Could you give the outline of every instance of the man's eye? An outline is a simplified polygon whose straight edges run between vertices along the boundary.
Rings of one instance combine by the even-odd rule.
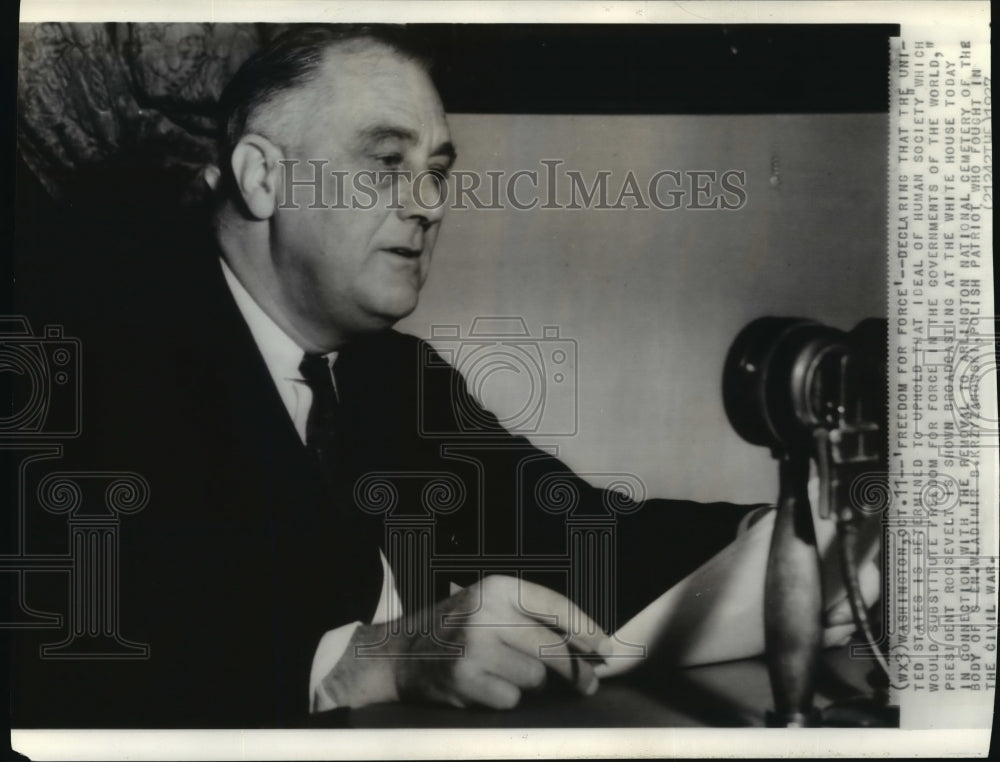
[[[376,156],[376,160],[382,167],[389,168],[395,168],[401,165],[403,161],[403,156],[398,153],[390,153],[388,154],[381,154]]]

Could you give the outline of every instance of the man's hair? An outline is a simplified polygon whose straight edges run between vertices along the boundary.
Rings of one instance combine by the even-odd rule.
[[[278,96],[307,84],[313,79],[327,51],[334,46],[357,42],[384,46],[401,56],[417,63],[430,71],[430,57],[426,49],[405,26],[384,24],[355,24],[315,25],[309,24],[294,26],[278,35],[245,61],[224,89],[219,101],[218,120],[218,155],[223,182],[227,185],[233,181],[230,163],[231,153],[259,111],[273,102]]]

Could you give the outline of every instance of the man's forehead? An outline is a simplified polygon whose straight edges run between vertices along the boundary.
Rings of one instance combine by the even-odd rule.
[[[451,145],[448,125],[437,90],[422,64],[376,40],[352,40],[333,44],[327,48],[317,68],[307,82],[288,91],[274,103],[262,126],[267,127],[277,136],[284,135],[291,145],[298,144],[300,149],[318,150],[331,142],[355,144],[359,148],[374,137],[387,136],[395,129],[427,147],[434,156],[434,146]]]

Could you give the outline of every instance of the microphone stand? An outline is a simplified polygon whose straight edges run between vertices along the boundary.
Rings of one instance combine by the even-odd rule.
[[[810,455],[774,452],[779,461],[779,499],[766,570],[764,598],[766,659],[775,708],[765,715],[768,727],[896,727],[899,721],[899,708],[888,703],[889,668],[874,637],[858,582],[855,540],[861,516],[851,504],[843,505],[848,476],[857,476],[868,457],[843,458],[845,438],[820,430],[816,438],[821,490],[821,515],[828,518],[833,511],[837,522],[837,548],[841,571],[856,627],[865,637],[876,663],[867,678],[874,692],[832,703],[821,712],[812,705],[823,630],[820,561],[808,492]]]
[[[813,706],[816,671],[822,633],[822,602],[819,555],[807,491],[809,457],[784,453],[779,460],[780,493],[766,571],[764,599],[766,660],[776,709],[767,714],[767,726],[772,727],[806,727],[818,725],[819,717]]]

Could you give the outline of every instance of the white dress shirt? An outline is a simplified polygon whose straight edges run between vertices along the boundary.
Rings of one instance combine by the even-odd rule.
[[[306,440],[306,424],[312,401],[312,392],[299,370],[305,352],[270,318],[249,293],[224,260],[220,260],[226,282],[263,358],[274,383],[303,444]],[[321,638],[314,655],[309,680],[309,703],[311,712],[334,708],[336,704],[322,688],[321,681],[334,667],[343,655],[355,630],[362,622],[354,622],[326,632]],[[383,586],[378,606],[371,623],[386,622],[391,615],[402,610],[393,575],[384,554],[380,551],[383,573]],[[337,356],[335,352],[326,356],[332,368]]]

